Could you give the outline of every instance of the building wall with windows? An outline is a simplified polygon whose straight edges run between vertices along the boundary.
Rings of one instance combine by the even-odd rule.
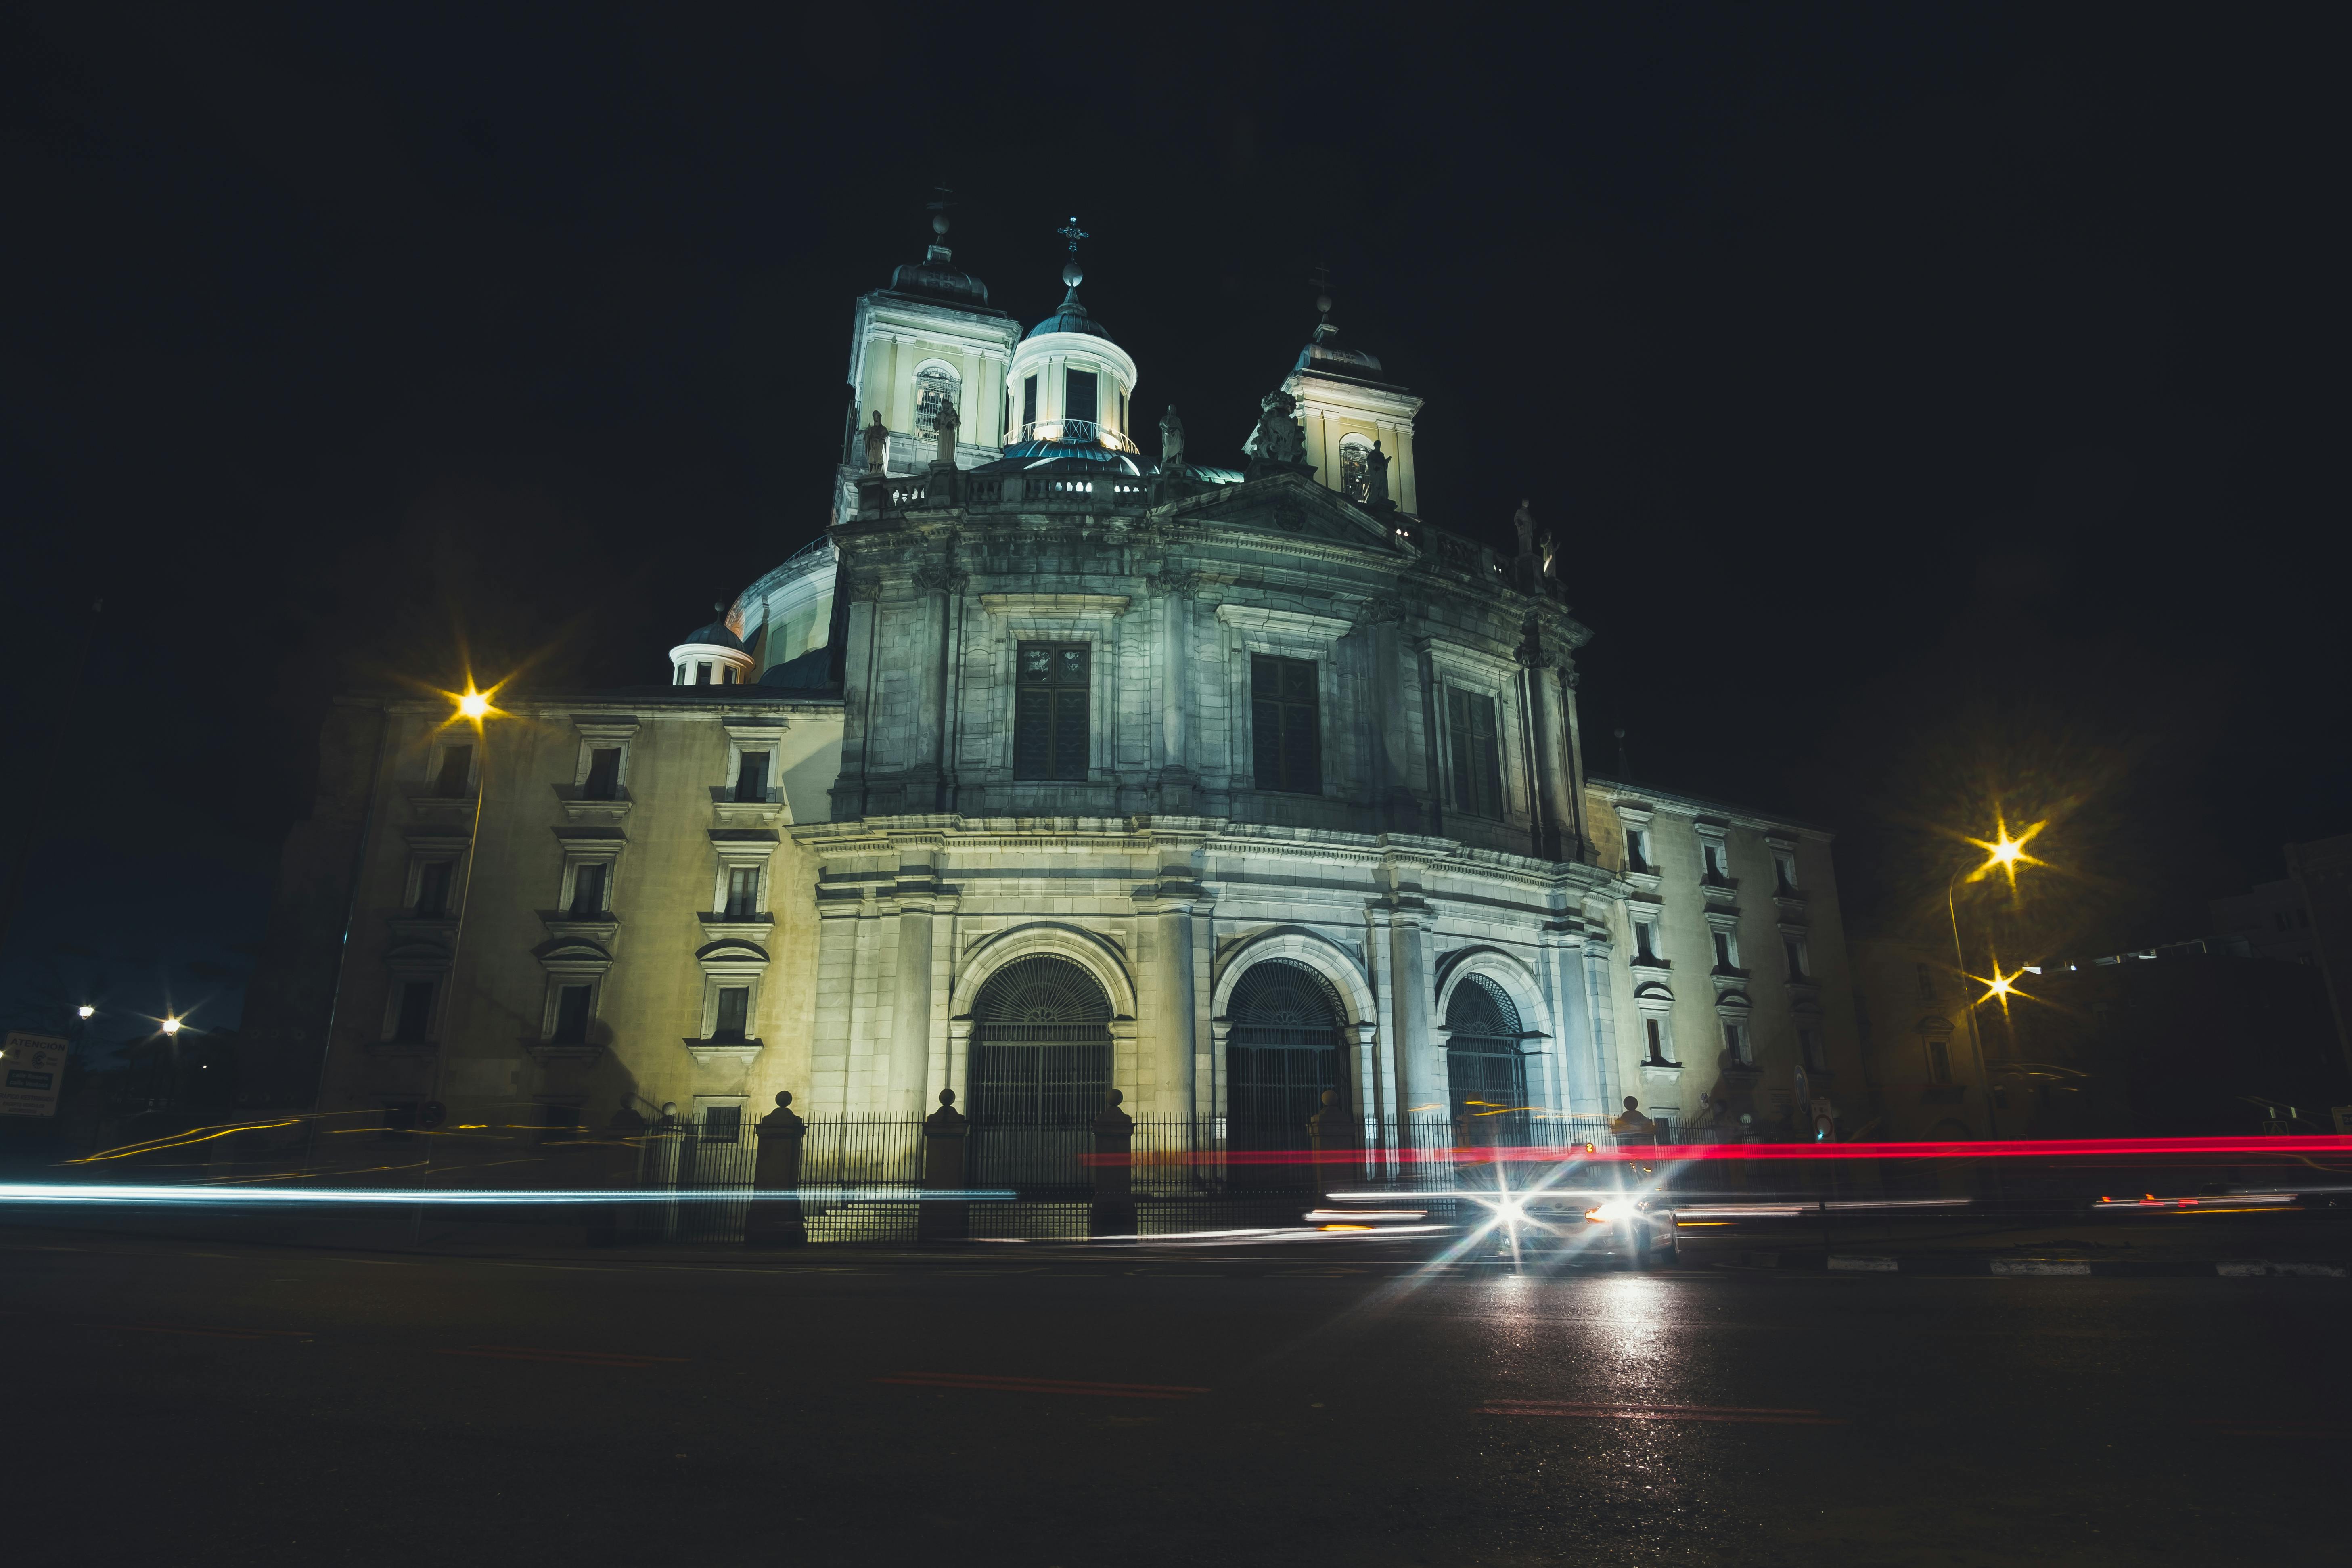
[[[455,1124],[510,1124],[516,1118],[604,1121],[620,1104],[732,1104],[770,1080],[800,1080],[812,998],[801,984],[814,959],[814,926],[789,829],[824,810],[841,733],[838,701],[747,687],[688,687],[504,702],[476,730],[438,700],[381,703],[383,733],[350,929],[341,961],[325,1089],[329,1106],[352,1111],[441,1102]],[[721,1026],[737,1004],[740,992],[740,1029]]]

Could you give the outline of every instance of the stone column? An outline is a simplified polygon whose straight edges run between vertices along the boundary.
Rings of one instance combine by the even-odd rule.
[[[1132,1237],[1137,1230],[1137,1215],[1132,1195],[1132,1117],[1121,1110],[1122,1092],[1115,1088],[1107,1092],[1105,1105],[1094,1116],[1094,1187],[1088,1235],[1095,1237]]]
[[[761,1194],[790,1194],[786,1196],[755,1198],[745,1218],[745,1242],[753,1246],[804,1245],[807,1238],[799,1193],[803,1144],[806,1130],[805,1121],[790,1109],[793,1098],[789,1091],[779,1091],[775,1098],[776,1109],[756,1124],[759,1142],[753,1186]]]
[[[930,865],[902,865],[898,877],[896,920],[898,928],[889,1056],[887,1116],[910,1120],[921,1115],[930,1075],[931,998],[934,908],[925,890],[933,886]]]
[[[1610,962],[1612,950],[1608,943],[1588,941],[1584,948],[1583,977],[1590,1028],[1589,1043],[1597,1093],[1597,1109],[1604,1110],[1616,1102],[1620,1093],[1614,1009],[1614,994]]]
[[[1559,670],[1540,663],[1528,670],[1532,727],[1536,741],[1541,854],[1556,862],[1578,858],[1580,851],[1571,765],[1566,752],[1568,730]]]
[[[1441,1042],[1435,1034],[1432,1010],[1433,1001],[1424,951],[1424,933],[1420,909],[1400,907],[1391,918],[1391,970],[1395,990],[1393,1010],[1396,1020],[1395,1055],[1400,1108],[1446,1100],[1448,1091]]]
[[[943,1088],[937,1096],[940,1108],[925,1120],[923,1187],[926,1194],[964,1190],[969,1120],[953,1109],[955,1090]],[[927,1195],[918,1207],[917,1232],[918,1240],[961,1240],[968,1235],[968,1202],[961,1197],[934,1199]]]

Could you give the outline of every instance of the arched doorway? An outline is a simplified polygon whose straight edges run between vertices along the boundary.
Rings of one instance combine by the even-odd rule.
[[[1482,975],[1465,975],[1452,992],[1445,1012],[1450,1106],[1462,1144],[1475,1145],[1524,1142],[1529,1120],[1521,1021],[1516,1005],[1497,984]]]
[[[1337,994],[1327,981],[1303,964],[1270,958],[1253,964],[1237,982],[1227,1006],[1227,1146],[1239,1149],[1291,1149],[1307,1146],[1307,1121],[1322,1109],[1322,1092],[1336,1089],[1348,1102],[1339,1039],[1343,1016]]]
[[[974,1000],[970,1112],[975,1122],[997,1126],[1089,1127],[1112,1083],[1111,1006],[1099,984],[1075,962],[1055,955],[1037,954],[1014,960],[988,979]]]

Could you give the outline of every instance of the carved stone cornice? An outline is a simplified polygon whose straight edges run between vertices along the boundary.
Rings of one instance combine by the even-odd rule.
[[[1164,568],[1145,579],[1148,591],[1154,597],[1171,596],[1188,597],[1196,593],[1205,581],[1203,574],[1194,570]]]
[[[926,595],[936,594],[961,594],[969,584],[969,574],[951,566],[927,566],[917,568],[912,576],[912,583],[917,594]]]

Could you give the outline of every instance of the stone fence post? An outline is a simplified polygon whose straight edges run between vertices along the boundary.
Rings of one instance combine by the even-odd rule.
[[[646,1120],[625,1100],[610,1120],[602,1139],[596,1143],[592,1180],[604,1190],[615,1193],[635,1192],[640,1186]],[[592,1246],[616,1246],[634,1232],[639,1221],[635,1202],[619,1200],[596,1205],[587,1229],[586,1242]]]
[[[944,1089],[939,1092],[940,1108],[925,1121],[923,1185],[926,1194],[935,1192],[961,1192],[965,1184],[968,1119],[953,1109],[955,1091]],[[918,1240],[961,1240],[968,1233],[968,1202],[962,1198],[933,1199],[928,1196],[919,1204],[917,1229]]]
[[[790,1109],[793,1098],[789,1091],[779,1091],[775,1097],[776,1109],[757,1123],[758,1145],[753,1187],[761,1195],[751,1204],[743,1231],[747,1246],[784,1246],[803,1244],[808,1240],[799,1191],[806,1121]]]
[[[1095,1162],[1089,1235],[1095,1237],[1131,1237],[1136,1234],[1137,1217],[1132,1194],[1132,1149],[1133,1118],[1120,1109],[1123,1092],[1112,1088],[1093,1120]]]
[[[1322,1095],[1322,1109],[1307,1122],[1314,1159],[1309,1190],[1318,1200],[1328,1201],[1334,1189],[1344,1190],[1361,1184],[1360,1156],[1355,1153],[1360,1146],[1360,1128],[1353,1111],[1345,1103],[1339,1089],[1326,1089]]]

